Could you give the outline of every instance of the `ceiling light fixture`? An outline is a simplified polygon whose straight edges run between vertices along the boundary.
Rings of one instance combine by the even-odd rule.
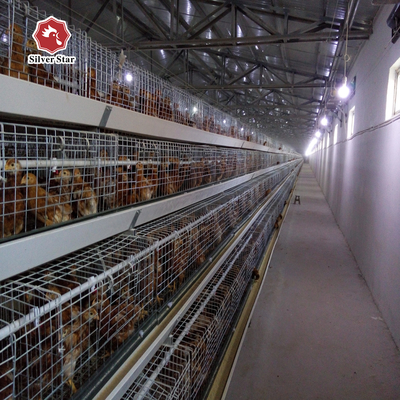
[[[128,82],[132,82],[133,78],[132,74],[128,73],[125,75],[125,80]]]
[[[345,76],[343,83],[343,84],[338,90],[338,94],[339,98],[344,99],[346,99],[350,94],[350,89],[347,85],[347,77]]]
[[[321,137],[321,133],[318,129],[318,132],[317,130],[315,134],[316,138],[320,138]]]
[[[321,120],[321,125],[323,126],[327,126],[328,124],[328,120],[326,116],[325,117],[325,114]]]
[[[347,22],[346,28],[345,47],[345,52],[343,57],[344,59],[344,72],[343,83],[341,87],[339,88],[337,93],[340,99],[346,99],[350,94],[350,89],[347,85],[347,71],[346,66],[347,68],[347,63],[350,59],[348,55],[348,46],[347,48],[348,42],[348,33],[349,27]]]

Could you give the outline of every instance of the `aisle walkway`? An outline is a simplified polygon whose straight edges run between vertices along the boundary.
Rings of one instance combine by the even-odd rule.
[[[254,311],[227,394],[226,400],[248,399],[254,400],[400,400],[400,355],[362,277],[355,261],[308,164],[304,164],[295,191],[301,198],[301,204],[291,204],[274,253],[265,283]]]

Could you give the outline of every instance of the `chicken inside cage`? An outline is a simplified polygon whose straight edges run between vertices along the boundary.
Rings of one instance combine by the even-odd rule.
[[[218,247],[223,237],[232,230],[237,221],[264,199],[265,185],[268,178],[260,177],[255,181],[209,200],[138,228],[133,232],[118,235],[58,260],[20,275],[4,283],[0,289],[0,340],[3,345],[0,351],[1,378],[4,385],[0,392],[3,396],[11,387],[17,397],[35,399],[50,397],[70,398],[85,385],[87,378],[110,360],[112,356],[127,344],[138,339],[142,327],[161,310],[191,282],[191,277],[204,266],[206,261]],[[192,329],[188,332],[181,326],[176,332],[183,335],[176,356],[180,356],[182,350],[190,354],[189,373],[186,383],[193,396],[200,391],[209,374],[209,367],[230,324],[230,317],[251,278],[258,252],[245,250],[242,258],[229,261],[229,271],[222,270],[208,285],[208,302],[204,307],[199,299],[194,305]],[[258,236],[249,242],[258,249],[269,239],[262,229],[272,229],[274,213],[265,213],[256,232]],[[64,177],[50,184],[56,189]],[[167,384],[161,373],[157,382]],[[279,206],[281,202],[279,198],[271,207]],[[10,326],[14,337],[10,342]]]
[[[94,154],[90,147],[96,141],[111,150],[116,144],[111,136],[93,134],[20,125],[4,124],[3,143],[1,161],[4,173],[0,196],[1,203],[0,238],[4,238],[86,216],[115,207],[115,176],[116,162],[115,158],[104,159]]]
[[[25,41],[25,37],[24,32],[21,26],[15,23],[9,25],[4,35],[5,42],[8,44],[8,56],[4,58],[0,68],[1,73],[10,76],[24,80],[29,80],[29,69],[26,57],[26,50],[24,45]]]
[[[273,223],[268,223],[273,220],[278,202],[266,205],[265,213],[260,214],[250,227],[245,237],[241,239],[186,313],[178,322],[169,337],[168,345],[164,344],[146,366],[140,375],[122,398],[171,398],[172,393],[181,393],[177,398],[185,398],[198,399],[204,398],[211,380],[213,369],[222,355],[224,346],[229,339],[232,328],[235,324],[242,303],[255,275],[258,276],[258,269],[259,261],[268,243],[268,239],[273,228]],[[189,363],[188,390],[184,395],[181,391],[183,381],[179,378],[179,374]],[[177,377],[169,388],[169,397],[165,397],[163,383],[169,383],[165,377],[173,374]],[[261,182],[254,191],[254,196],[262,196],[265,190],[265,182]],[[289,183],[286,189],[282,189],[284,199],[288,194]],[[174,356],[179,359],[179,363],[170,363]],[[184,361],[183,353],[188,355],[186,364]],[[243,194],[252,190],[248,188]]]
[[[0,6],[4,18],[0,22],[0,29],[3,33],[0,42],[0,73],[23,80],[86,97],[154,117],[203,130],[215,134],[222,135],[274,147],[279,147],[269,138],[212,106],[200,99],[172,85],[168,82],[130,62],[122,52],[118,54],[99,44],[78,29],[70,27],[72,35],[67,48],[60,53],[64,56],[74,58],[75,64],[58,64],[42,63],[41,56],[46,54],[39,50],[33,37],[37,22],[46,17],[45,13],[20,2],[13,1],[11,9],[8,2],[3,2]],[[283,148],[280,143],[279,150]]]

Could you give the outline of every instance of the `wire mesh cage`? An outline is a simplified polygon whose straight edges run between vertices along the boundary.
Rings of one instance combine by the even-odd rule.
[[[191,277],[205,265],[207,259],[236,224],[265,198],[266,177],[260,177],[228,192],[141,227],[136,230],[115,236],[3,282],[0,288],[0,360],[1,396],[32,399],[47,398],[68,398],[74,395],[97,370],[117,351],[138,338],[147,321],[157,316],[169,299],[178,294],[190,281]],[[209,373],[209,367],[230,325],[231,316],[249,281],[252,267],[261,250],[258,246],[267,241],[267,235],[263,233],[262,240],[254,241],[256,247],[241,257],[228,258],[229,268],[222,269],[206,288],[207,305],[201,306],[203,302],[199,300],[192,312],[194,330],[181,332],[179,352],[172,352],[174,357],[183,358],[183,352],[189,353],[190,367],[180,366],[182,374],[174,378],[167,373],[172,364],[168,363],[162,366],[168,368],[151,385],[158,390],[171,387],[168,393],[196,393],[200,391]],[[293,184],[293,179],[287,179],[282,193],[274,200],[258,225],[260,230],[271,229]],[[246,263],[243,257],[252,254],[252,263]],[[254,229],[253,237],[259,233]]]
[[[123,400],[143,399],[166,400],[177,400],[189,398],[191,386],[190,373],[190,357],[188,352],[181,349],[177,350],[172,346],[163,344],[129,390],[122,397]]]
[[[102,133],[8,123],[0,123],[1,142],[0,155],[0,167],[3,171],[2,177],[3,183],[1,194],[0,239],[12,236],[114,209],[129,206],[156,198],[172,195],[249,173],[268,164],[270,157],[267,153],[254,151],[187,144],[146,139],[114,133]]]
[[[169,337],[173,344],[169,348],[168,357],[154,358],[144,371],[151,370],[153,375],[143,374],[128,391],[125,398],[145,398],[151,388],[158,387],[156,380],[157,374],[166,363],[171,354],[180,354],[184,349],[190,356],[190,391],[182,395],[181,399],[202,399],[207,393],[207,389],[212,379],[212,370],[217,366],[218,358],[222,356],[224,346],[229,339],[229,334],[233,327],[241,305],[244,300],[246,292],[251,284],[252,277],[259,264],[260,260],[269,241],[271,233],[274,229],[274,217],[279,213],[294,183],[295,170],[281,187],[274,199],[267,204],[265,211],[257,217],[245,236],[241,239],[184,316],[179,321]],[[249,194],[256,196],[264,192],[266,187],[264,181],[252,193],[248,189]],[[168,389],[173,392],[173,388]]]
[[[35,57],[49,55],[45,52],[39,51],[32,35],[36,27],[36,23],[47,18],[46,13],[21,0],[0,0],[0,73],[16,78],[86,97],[155,117],[214,133],[275,147],[287,151],[282,144],[278,144],[263,133],[255,129],[200,99],[172,85],[154,74],[131,63],[122,52],[118,54],[91,39],[87,34],[71,26],[67,27],[71,33],[67,48],[56,55],[64,58],[67,63],[35,63]]]
[[[6,237],[67,221],[115,207],[115,182],[117,147],[117,138],[112,135],[11,124],[0,124],[1,144],[1,168],[4,172],[1,202],[0,237]]]
[[[154,306],[154,266],[153,253],[148,249],[149,243],[129,235],[120,235],[23,275],[15,277],[2,285],[0,291],[1,304],[0,309],[1,320],[0,339],[4,345],[0,351],[0,363],[12,367],[13,389],[16,398],[70,398],[102,364],[139,329],[147,315],[151,313]],[[4,380],[11,375],[6,372]]]

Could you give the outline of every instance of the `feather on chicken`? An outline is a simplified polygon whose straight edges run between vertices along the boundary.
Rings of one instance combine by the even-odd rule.
[[[79,318],[71,325],[64,326],[62,332],[62,339],[64,350],[63,355],[62,371],[63,381],[67,383],[71,387],[72,393],[76,393],[77,389],[73,381],[77,360],[88,348],[90,343],[89,340],[91,322],[95,320],[99,320],[99,316],[97,312],[94,308],[90,308],[82,313],[81,318]]]
[[[138,202],[147,201],[154,197],[157,191],[158,179],[158,170],[157,165],[153,165],[149,167],[150,171],[150,176],[145,178],[144,171],[144,165],[139,161],[136,165],[136,198]]]
[[[72,189],[71,185],[72,181],[72,175],[70,171],[66,169],[62,169],[64,170],[54,172],[52,177],[49,183],[49,195],[57,201],[60,205],[64,214],[70,218],[64,220],[71,219],[72,215],[73,209],[70,203],[71,201],[71,193]]]
[[[27,204],[30,213],[34,215],[37,220],[41,222],[46,226],[48,226],[65,221],[69,220],[69,215],[65,214],[56,199],[52,198],[46,190],[39,186],[35,174],[29,173],[22,178],[21,183],[27,185]]]
[[[136,197],[134,191],[132,191],[131,183],[135,181],[135,174],[136,173],[132,172],[131,165],[119,165],[117,169],[117,203],[119,207],[132,204],[136,201]],[[125,156],[120,156],[118,161],[130,162],[129,158]]]
[[[76,168],[73,173],[73,185],[72,189],[74,202],[73,204],[75,211],[75,215],[81,217],[89,215],[96,214],[98,209],[98,200],[96,195],[94,191],[91,186],[83,181],[80,170]]]

